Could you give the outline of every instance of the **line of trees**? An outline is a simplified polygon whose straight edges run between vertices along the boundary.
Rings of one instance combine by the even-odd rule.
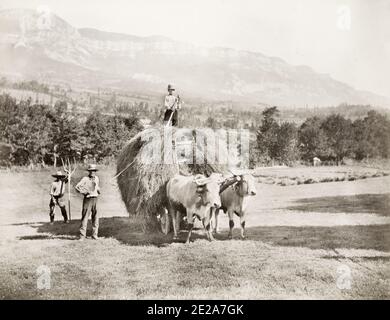
[[[5,77],[1,77],[3,78],[0,78],[0,87],[8,87],[19,90],[29,90],[31,91],[44,93],[49,94],[50,90],[48,86],[35,80],[27,81],[22,81],[13,83],[8,81]]]
[[[136,112],[106,114],[96,111],[87,114],[68,111],[67,102],[57,101],[54,107],[40,104],[32,104],[31,99],[18,102],[8,95],[0,95],[0,159],[11,149],[11,157],[0,160],[1,164],[29,165],[36,164],[58,164],[59,159],[68,157],[80,161],[86,161],[90,158],[99,161],[115,157],[122,148],[124,143],[136,134],[142,127]],[[299,125],[292,122],[280,121],[278,107],[272,107],[264,110],[257,118],[259,119],[253,129],[256,139],[251,142],[250,157],[252,166],[276,164],[293,164],[298,161],[311,162],[314,157],[340,164],[346,157],[358,160],[390,157],[390,122],[387,116],[372,110],[367,112],[366,116],[353,120],[345,118],[338,113],[320,117],[312,116]],[[196,126],[195,122],[190,126]]]
[[[256,140],[253,147],[255,149],[251,156],[252,165],[276,163],[282,164],[289,164],[299,161],[311,162],[314,157],[340,164],[346,158],[351,158],[357,160],[376,158],[390,158],[390,122],[387,117],[373,110],[369,111],[365,117],[352,121],[338,114],[332,114],[326,117],[309,117],[298,127],[294,123],[277,121],[279,112],[277,107],[266,108],[262,113],[262,121],[256,133]]]
[[[0,141],[13,147],[9,162],[16,165],[49,164],[57,164],[59,158],[69,158],[81,161],[91,158],[98,161],[115,156],[122,148],[124,143],[140,130],[141,126],[137,117],[129,115],[128,116],[116,115],[110,116],[104,115],[99,112],[94,112],[87,115],[71,113],[67,111],[68,108],[66,102],[58,101],[54,107],[37,104],[31,104],[31,99],[19,102],[7,95],[0,95]]]

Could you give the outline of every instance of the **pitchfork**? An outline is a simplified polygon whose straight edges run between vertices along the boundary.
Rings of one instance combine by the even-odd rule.
[[[75,160],[73,157],[73,163],[70,162],[69,158],[67,158],[65,164],[62,158],[61,159],[62,165],[65,172],[68,176],[68,202],[69,220],[71,221],[71,177],[74,173],[77,168],[77,165]]]

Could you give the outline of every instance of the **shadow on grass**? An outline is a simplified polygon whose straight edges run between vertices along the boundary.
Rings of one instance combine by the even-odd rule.
[[[381,262],[383,263],[388,262],[390,261],[390,257],[388,256],[360,256],[358,257],[354,257],[350,258],[351,260],[355,262],[358,261],[366,261]],[[341,258],[338,256],[323,256],[320,258],[334,260],[338,260]]]
[[[341,226],[324,227],[320,226],[304,226],[300,227],[286,226],[268,226],[248,227],[246,231],[247,239],[254,241],[259,241],[277,246],[302,247],[313,249],[334,249],[338,248],[355,249],[372,249],[389,252],[390,250],[390,224],[385,225]],[[150,233],[144,233],[140,224],[125,217],[100,218],[99,237],[116,239],[122,243],[134,246],[153,245],[159,247],[163,247],[175,242],[184,243],[188,232],[184,230],[179,233],[179,240],[175,241],[172,240],[172,233],[165,235],[160,232]],[[78,221],[72,221],[68,224],[58,222],[51,225],[49,223],[39,224],[31,227],[37,228],[38,235],[21,237],[20,240],[67,239],[78,239],[80,222]],[[239,232],[239,228],[235,228],[234,233],[233,240],[228,240],[228,229],[223,229],[221,233],[215,236],[216,240],[221,241],[232,241],[240,239]],[[207,239],[202,229],[198,229],[193,232],[192,237],[192,241],[199,239]],[[87,235],[89,236],[91,232],[91,223],[89,222]]]
[[[17,239],[22,240],[42,240],[53,239],[70,240],[75,239],[68,236],[59,236],[47,235],[41,234],[43,235],[38,234],[40,235],[34,235],[22,236]]]
[[[32,226],[42,223],[40,222],[24,222],[20,223],[14,223],[6,224],[4,225],[17,226]]]
[[[285,209],[296,211],[318,212],[339,213],[371,213],[386,216],[390,216],[390,193],[385,194],[365,194],[346,196],[320,197],[316,198],[305,198],[296,200],[297,205],[293,205],[286,208]]]
[[[273,245],[282,246],[304,247],[312,249],[334,249],[338,248],[355,249],[371,249],[390,252],[390,224],[386,225],[373,225],[339,226],[324,227],[320,226],[305,226],[299,227],[281,226],[259,227],[253,227],[247,228],[247,238],[250,240],[259,240]],[[238,237],[238,232],[234,235]]]
[[[125,244],[137,246],[148,245],[154,245],[159,247],[163,247],[174,242],[185,242],[187,231],[184,230],[180,232],[178,240],[173,241],[173,234],[164,235],[163,233],[159,232],[143,232],[141,224],[127,217],[112,217],[108,218],[99,218],[99,237],[104,238],[113,238]],[[53,239],[57,239],[61,236],[67,239],[71,238],[78,239],[79,234],[80,220],[74,220],[67,224],[60,222],[56,222],[52,225],[48,223],[40,224],[32,227],[37,228],[38,233],[44,233],[45,235],[37,235],[35,239],[50,239],[51,237],[46,235],[48,234],[53,235]],[[198,234],[196,229],[191,238],[193,241],[197,239],[204,239],[207,237],[202,234]],[[91,236],[91,221],[88,221],[87,237]],[[30,238],[23,237],[19,239],[26,240],[35,236],[26,236]]]

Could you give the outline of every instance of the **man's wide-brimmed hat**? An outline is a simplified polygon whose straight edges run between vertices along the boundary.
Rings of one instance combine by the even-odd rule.
[[[54,174],[52,174],[53,177],[58,178],[64,177],[67,176],[60,171],[58,171]]]
[[[87,169],[87,171],[98,171],[98,170],[95,164],[90,164]]]
[[[174,85],[168,84],[168,86],[167,90],[170,91],[175,91],[174,87],[172,86]]]

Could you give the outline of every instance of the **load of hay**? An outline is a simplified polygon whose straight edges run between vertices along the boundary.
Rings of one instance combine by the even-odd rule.
[[[199,173],[209,175],[214,172],[223,173],[229,168],[229,159],[226,141],[209,129],[179,129],[171,127],[159,127],[144,130],[131,139],[122,151],[117,160],[117,181],[122,198],[130,215],[140,216],[148,220],[160,213],[166,202],[165,185],[170,178],[179,173],[185,175],[195,174]]]

